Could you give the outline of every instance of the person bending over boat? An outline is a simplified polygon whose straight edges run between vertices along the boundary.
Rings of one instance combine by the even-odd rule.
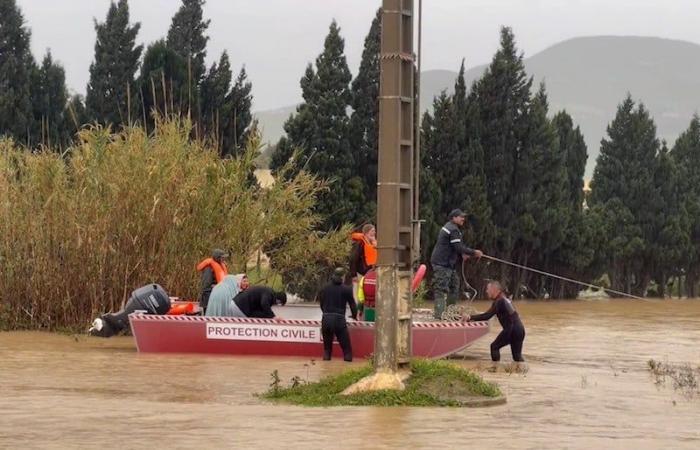
[[[493,302],[488,311],[484,313],[465,317],[464,321],[485,321],[496,315],[503,329],[491,345],[490,349],[492,361],[496,362],[500,360],[500,348],[510,345],[512,354],[513,360],[517,362],[524,362],[522,355],[522,348],[525,335],[525,328],[511,300],[507,298],[500,282],[496,281],[490,281],[487,286],[487,295]]]
[[[454,209],[448,216],[448,221],[441,229],[431,256],[431,263],[433,270],[434,318],[441,321],[443,313],[448,305],[456,303],[459,297],[460,280],[456,270],[456,265],[460,258],[466,260],[470,255],[480,259],[482,252],[468,247],[462,242],[462,234],[459,228],[465,225],[466,213],[459,209]]]
[[[238,311],[240,311],[240,315],[236,315],[233,317],[264,318],[276,318],[271,306],[277,305],[284,306],[287,300],[286,292],[278,292],[268,287],[262,286],[252,286],[234,296],[233,303]]]
[[[347,306],[349,306],[351,311],[351,317],[356,321],[358,312],[351,287],[342,284],[345,273],[344,268],[336,268],[331,278],[331,282],[322,289],[319,294],[320,306],[323,314],[321,331],[323,340],[324,351],[323,360],[331,360],[333,339],[336,336],[344,355],[344,360],[348,362],[352,362],[352,349],[345,316]]]
[[[211,292],[206,310],[204,315],[208,317],[244,317],[233,301],[234,297],[240,292],[240,282],[243,276],[226,275],[221,282],[215,285]]]
[[[206,314],[206,311],[211,293],[215,285],[221,282],[228,273],[227,267],[225,261],[228,256],[226,252],[220,249],[213,249],[211,258],[206,258],[197,265],[197,271],[201,272],[201,293],[199,301],[199,305],[202,312]]]

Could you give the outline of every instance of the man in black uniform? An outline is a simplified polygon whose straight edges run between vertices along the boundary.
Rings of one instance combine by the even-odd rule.
[[[357,306],[353,296],[351,287],[342,284],[345,273],[344,268],[336,268],[331,278],[331,282],[322,289],[319,294],[320,306],[323,313],[321,330],[323,339],[324,352],[323,359],[327,361],[331,359],[333,339],[335,335],[340,345],[344,355],[344,360],[348,362],[352,362],[352,349],[345,316],[346,306],[350,307],[352,319],[357,321]]]
[[[435,304],[434,309],[434,317],[440,321],[447,306],[455,303],[459,297],[460,280],[455,267],[461,257],[464,261],[470,256],[481,257],[483,252],[467,247],[462,241],[462,234],[459,228],[465,224],[466,213],[459,209],[454,209],[448,216],[448,221],[441,229],[435,246],[431,256],[431,263],[433,270],[433,288]]]
[[[275,314],[272,310],[273,305],[285,306],[287,299],[285,292],[277,292],[268,287],[262,286],[252,286],[234,297],[233,301],[242,314],[246,317],[251,318],[275,318]]]
[[[490,281],[487,287],[487,295],[493,302],[488,311],[484,313],[465,317],[466,321],[487,321],[495,314],[503,329],[491,345],[490,348],[492,361],[496,362],[500,360],[500,348],[510,345],[514,362],[524,362],[522,355],[522,347],[525,336],[525,329],[521,320],[510,299],[505,296],[502,286],[499,281]]]

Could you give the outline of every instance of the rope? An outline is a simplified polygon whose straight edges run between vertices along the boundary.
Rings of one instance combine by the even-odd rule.
[[[571,283],[612,293],[630,298],[647,301],[651,301],[648,299],[627,293],[579,281],[543,271],[518,264],[491,256],[485,254],[481,257],[500,263],[539,274]]]

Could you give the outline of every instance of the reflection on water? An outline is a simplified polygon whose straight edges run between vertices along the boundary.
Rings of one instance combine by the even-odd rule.
[[[129,336],[107,340],[26,332],[0,333],[0,447],[78,448],[93,447],[220,448],[271,447],[282,442],[285,448],[336,446],[342,440],[344,447],[365,448],[413,447],[418,448],[700,448],[700,399],[689,400],[669,388],[656,388],[645,366],[649,358],[700,365],[700,301],[639,302],[635,301],[582,301],[517,303],[528,332],[523,352],[530,366],[527,374],[488,373],[488,344],[499,328],[494,325],[491,336],[478,342],[457,362],[480,371],[488,379],[499,383],[509,399],[506,405],[480,409],[361,408],[310,409],[263,404],[251,394],[268,388],[271,370],[278,369],[285,383],[294,376],[312,380],[348,367],[338,360],[330,363],[291,358],[236,357],[137,354]],[[504,349],[504,360],[509,361],[509,351]]]

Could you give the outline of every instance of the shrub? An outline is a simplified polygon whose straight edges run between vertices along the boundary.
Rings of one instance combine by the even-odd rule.
[[[260,143],[259,135],[252,136],[245,153],[236,159],[222,159],[202,142],[192,140],[190,124],[176,120],[158,120],[152,136],[140,128],[129,128],[117,133],[98,127],[82,130],[79,143],[63,156],[50,152],[30,153],[8,141],[0,141],[0,318],[6,327],[56,328],[81,326],[99,312],[118,309],[134,288],[150,282],[160,282],[170,294],[193,298],[198,295],[198,276],[193,267],[216,246],[229,250],[234,271],[244,270],[249,257],[273,241],[272,255],[282,270],[297,257],[305,264],[318,261],[334,262],[346,237],[337,231],[322,235],[313,231],[320,221],[312,207],[325,184],[304,172],[264,189],[251,182]]]

